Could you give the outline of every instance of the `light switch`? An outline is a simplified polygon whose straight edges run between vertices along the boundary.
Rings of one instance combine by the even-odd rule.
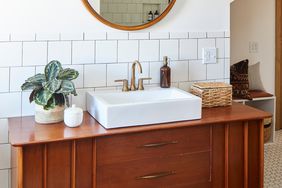
[[[203,48],[202,50],[202,54],[203,64],[213,64],[217,63],[217,48]]]

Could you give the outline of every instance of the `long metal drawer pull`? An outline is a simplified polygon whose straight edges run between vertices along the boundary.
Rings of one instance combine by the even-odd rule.
[[[143,147],[147,148],[158,147],[164,146],[172,144],[178,144],[178,141],[172,141],[168,142],[164,142],[156,143],[146,144],[141,147]]]
[[[169,171],[165,172],[162,172],[151,174],[146,175],[135,178],[138,180],[143,180],[147,179],[149,179],[147,180],[160,178],[176,174],[176,172],[174,171]]]

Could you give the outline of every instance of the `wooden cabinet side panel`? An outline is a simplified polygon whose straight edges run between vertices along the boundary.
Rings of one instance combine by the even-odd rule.
[[[71,182],[71,167],[72,161],[71,163],[72,153],[72,144],[69,140],[64,142],[60,142],[52,143],[47,144],[47,171],[46,169],[47,175],[46,173],[47,181],[47,187],[50,188],[70,188]]]
[[[212,138],[212,187],[215,188],[223,188],[225,184],[225,168],[224,164],[225,158],[225,126],[224,126],[220,124],[218,125],[214,125],[213,128],[212,133],[213,131]]]
[[[83,139],[85,140],[80,140],[76,141],[76,155],[75,166],[76,164],[75,171],[75,179],[76,179],[75,183],[75,187],[78,188],[89,188],[93,187],[93,167],[93,154],[94,156],[93,149],[93,139]]]
[[[44,159],[43,155],[44,153],[44,145],[29,145],[31,146],[24,147],[23,150],[23,187],[26,188],[42,188],[43,186],[43,181],[44,175],[43,171],[44,167],[43,165]]]
[[[259,173],[260,162],[259,155],[259,122],[257,121],[250,121],[249,124],[249,129],[248,133],[249,137],[248,152],[249,150],[248,161],[248,171],[249,187],[259,187],[259,178],[260,180]]]
[[[244,126],[243,122],[235,122],[230,124],[229,128],[228,151],[228,188],[243,188],[244,186]]]

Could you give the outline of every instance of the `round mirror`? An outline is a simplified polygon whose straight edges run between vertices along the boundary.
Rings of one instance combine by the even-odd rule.
[[[109,26],[117,29],[126,30],[138,30],[146,28],[151,26],[155,24],[165,17],[174,5],[177,0],[82,0],[84,4],[89,11],[93,15],[99,20],[105,24]]]

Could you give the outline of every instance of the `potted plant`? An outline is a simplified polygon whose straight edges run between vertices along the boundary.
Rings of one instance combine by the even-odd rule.
[[[32,90],[29,98],[30,102],[35,102],[35,122],[43,124],[54,123],[62,121],[64,117],[64,112],[65,106],[69,106],[69,95],[72,94],[75,96],[77,95],[74,84],[72,81],[77,78],[79,74],[78,71],[69,68],[63,69],[60,62],[55,60],[48,63],[45,67],[44,74],[36,74],[35,76],[28,78],[25,82],[21,87],[22,90]]]

